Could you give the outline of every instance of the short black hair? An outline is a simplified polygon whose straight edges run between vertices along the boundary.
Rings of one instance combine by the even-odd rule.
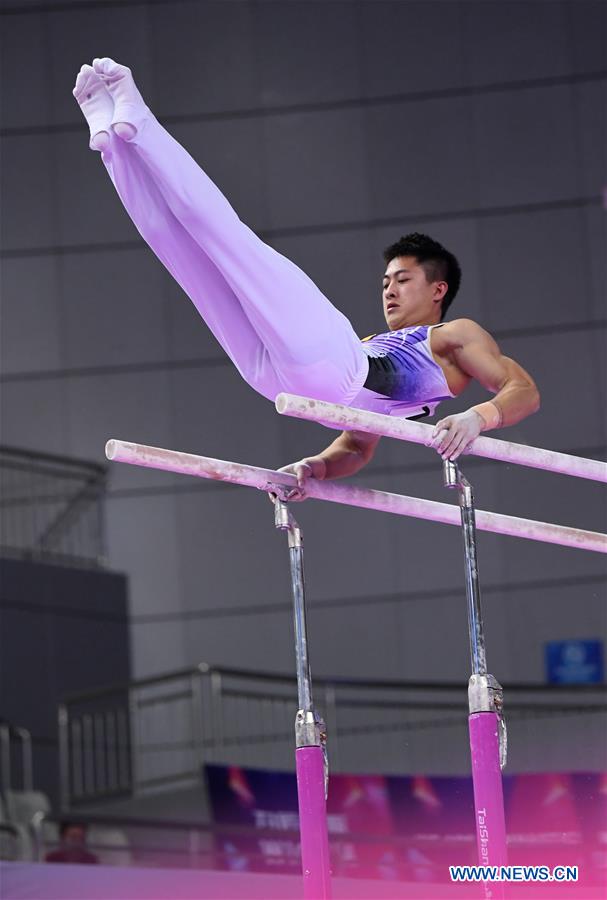
[[[447,282],[448,289],[442,301],[441,312],[441,321],[443,320],[460,287],[461,279],[461,268],[456,257],[438,242],[427,235],[415,232],[401,237],[398,241],[386,248],[383,253],[386,265],[394,258],[405,256],[413,256],[424,269],[428,282],[443,280]]]
[[[71,827],[75,827],[82,828],[85,834],[88,829],[86,823],[78,821],[68,820],[61,820],[58,827],[60,838],[63,838],[65,834]]]

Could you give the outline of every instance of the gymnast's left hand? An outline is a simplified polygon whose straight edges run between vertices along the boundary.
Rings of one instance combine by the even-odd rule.
[[[483,417],[472,408],[464,412],[446,417],[440,420],[435,424],[431,442],[429,446],[437,450],[443,460],[455,461],[470,445],[480,434],[484,424]]]
[[[310,478],[322,479],[326,473],[326,465],[322,459],[318,457],[310,457],[282,467],[276,471],[287,473],[295,476],[297,480],[297,486],[292,489],[285,499],[289,501],[300,501],[306,499],[306,484]],[[276,500],[276,495],[270,491],[269,496],[272,502]]]

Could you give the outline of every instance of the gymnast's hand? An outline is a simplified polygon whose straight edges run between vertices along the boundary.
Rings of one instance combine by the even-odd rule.
[[[297,487],[293,489],[291,493],[288,497],[288,501],[299,501],[305,499],[306,495],[306,484],[310,478],[316,478],[320,480],[324,478],[326,471],[326,465],[323,459],[319,457],[306,458],[280,468],[276,471],[287,473],[295,476],[297,480]],[[276,495],[270,492],[270,499],[274,502]]]
[[[440,420],[435,424],[431,442],[429,446],[435,448],[444,460],[455,461],[470,445],[479,435],[485,423],[481,415],[472,408],[467,411],[449,416]]]

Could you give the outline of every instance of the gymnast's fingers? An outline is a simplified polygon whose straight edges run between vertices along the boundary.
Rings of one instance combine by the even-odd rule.
[[[285,492],[284,499],[285,502],[299,501],[305,499],[306,499],[306,493],[304,488],[295,487]],[[275,504],[279,496],[274,492],[270,491],[267,493],[269,501]]]
[[[432,444],[439,454],[443,456],[447,453],[453,442],[458,436],[460,432],[456,425],[449,423],[449,427],[442,430],[439,434],[439,438]]]
[[[445,458],[451,461],[455,461],[466,448],[467,446],[467,436],[463,433],[457,440],[453,441],[449,450],[445,455]]]
[[[439,451],[443,459],[450,459],[451,454],[458,445],[461,439],[461,432],[457,429],[450,430],[448,439]]]
[[[312,467],[306,462],[302,461],[295,464],[294,469],[294,473],[297,479],[297,484],[300,489],[305,489],[307,479],[312,476]]]
[[[428,446],[435,449],[439,452],[441,451],[448,441],[450,437],[450,429],[449,424],[444,424],[433,436],[432,440]]]

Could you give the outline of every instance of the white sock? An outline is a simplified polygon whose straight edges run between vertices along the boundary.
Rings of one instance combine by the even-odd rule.
[[[90,136],[89,147],[95,150],[104,150],[108,147],[110,140],[110,127],[114,112],[114,105],[111,97],[102,81],[91,66],[83,65],[77,77],[76,83],[72,93],[80,106],[89,126]]]
[[[114,109],[111,126],[117,135],[125,140],[132,140],[141,126],[149,111],[133,79],[131,71],[128,67],[121,65],[108,57],[93,59],[93,66],[94,70],[104,83],[114,102]]]

